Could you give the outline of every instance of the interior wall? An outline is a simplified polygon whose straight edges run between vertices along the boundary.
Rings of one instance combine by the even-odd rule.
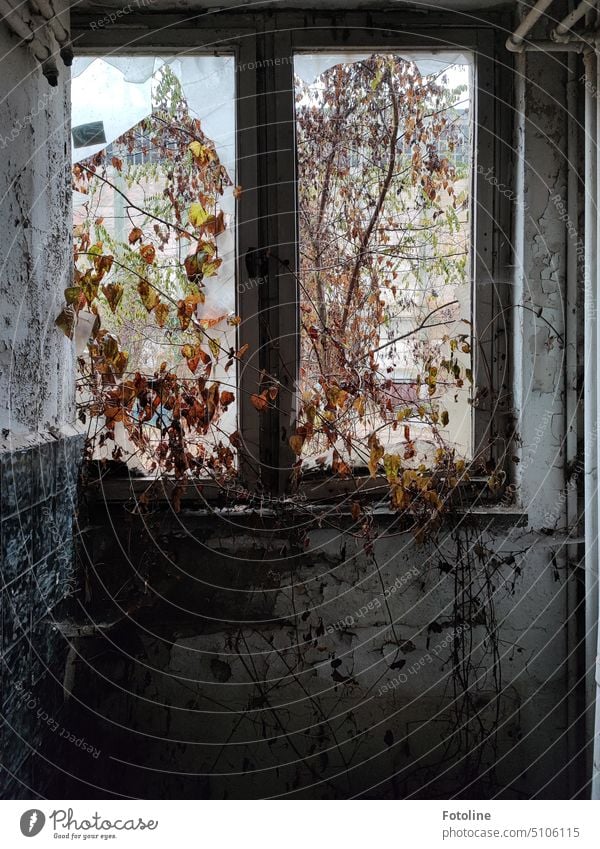
[[[71,273],[70,220],[69,73],[63,66],[57,88],[50,87],[33,55],[0,23],[0,163],[0,402],[1,534],[2,560],[0,689],[2,704],[0,785],[3,797],[30,797],[30,786],[42,787],[46,768],[42,759],[35,756],[43,734],[43,712],[58,716],[63,707],[62,678],[66,645],[53,622],[73,574],[72,527],[76,501],[76,484],[83,443],[74,426],[74,358],[71,344],[54,325]]]
[[[73,772],[55,791],[63,797],[167,796],[177,798],[419,798],[562,797],[576,769],[568,769],[564,662],[566,641],[560,627],[567,603],[564,574],[550,568],[551,553],[517,510],[446,524],[435,544],[418,543],[384,514],[374,522],[372,550],[347,522],[345,530],[312,530],[304,540],[289,531],[290,521],[236,512],[218,517],[188,508],[176,517],[168,507],[133,516],[130,505],[113,505],[104,515],[101,496],[92,508],[98,528],[87,536],[83,563],[90,600],[71,633],[75,651],[68,723],[91,751],[60,753],[59,763]],[[489,579],[493,585],[492,603],[484,609],[453,604],[456,593],[478,596]],[[497,623],[498,657],[490,648],[490,623]],[[472,652],[472,669],[462,663],[464,645]],[[460,680],[468,684],[471,704],[464,701]]]

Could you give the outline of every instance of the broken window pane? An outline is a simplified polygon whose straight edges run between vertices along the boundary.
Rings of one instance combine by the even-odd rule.
[[[73,84],[74,214],[76,266],[73,296],[79,309],[76,336],[80,345],[80,402],[92,428],[104,428],[95,445],[95,456],[124,460],[146,472],[154,471],[156,458],[172,452],[171,470],[213,474],[227,473],[235,466],[227,437],[236,430],[237,398],[235,352],[237,318],[235,314],[235,139],[234,58],[197,56],[172,59],[138,56],[85,59],[75,63]],[[102,333],[90,340],[96,312],[101,323]]]

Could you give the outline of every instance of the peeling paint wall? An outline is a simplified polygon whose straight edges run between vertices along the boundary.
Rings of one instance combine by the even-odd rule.
[[[82,440],[74,428],[74,361],[72,345],[54,325],[71,272],[68,108],[70,75],[63,69],[57,88],[51,88],[31,54],[0,24],[0,319],[0,436],[1,542],[0,671],[0,784],[2,797],[30,797],[32,786],[43,787],[48,779],[48,764],[36,756],[42,737],[38,711],[59,715],[63,708],[62,677],[67,646],[52,621],[73,580],[73,518],[75,511],[78,470],[82,454]],[[35,709],[24,706],[23,695],[31,692],[38,701]]]
[[[54,319],[62,307],[64,289],[69,283],[72,266],[69,231],[71,204],[68,116],[70,98],[68,69],[62,68],[58,87],[49,87],[34,58],[2,24],[0,28],[0,76],[2,80],[2,99],[0,103],[0,273],[0,426],[14,434],[59,428],[73,419],[74,383],[72,345],[54,325]]]
[[[518,111],[515,148],[517,189],[525,205],[516,208],[514,300],[514,400],[521,459],[516,469],[521,504],[527,509],[533,528],[547,526],[546,514],[553,511],[556,500],[565,489],[565,405],[567,345],[576,345],[578,340],[565,338],[567,230],[566,222],[561,220],[567,205],[567,178],[568,172],[566,92],[567,73],[563,56],[524,54],[517,57],[516,82]],[[557,529],[564,518],[564,511],[553,524]],[[570,374],[569,381],[576,381],[576,374]],[[576,225],[578,216],[571,210]]]

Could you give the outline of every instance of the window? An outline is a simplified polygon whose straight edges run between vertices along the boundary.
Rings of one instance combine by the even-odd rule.
[[[196,74],[195,109],[204,138],[226,164],[227,188],[211,212],[217,219],[223,210],[228,244],[217,248],[219,304],[210,332],[222,334],[208,349],[211,381],[233,397],[198,441],[201,456],[233,434],[233,451],[223,463],[248,485],[283,494],[299,481],[381,475],[396,454],[407,468],[434,460],[442,446],[467,459],[477,456],[494,463],[502,453],[502,407],[508,408],[502,278],[511,210],[486,173],[505,183],[497,127],[505,94],[493,95],[494,35],[490,29],[409,32],[383,25],[367,27],[362,16],[346,31],[279,14],[246,18],[226,31],[194,31],[175,24],[157,35],[141,35],[135,58],[113,31],[83,37],[84,74],[110,53],[109,66],[157,89],[173,74],[185,93],[194,80],[185,67],[207,69]],[[163,166],[146,144],[153,131],[146,110],[130,121],[98,143],[112,161],[156,174]],[[160,247],[177,269],[169,279],[174,301],[181,301],[199,281],[182,274],[187,257],[197,255],[199,245],[179,234]],[[128,364],[131,370],[160,371],[164,333],[153,337],[153,321],[142,326],[139,350]],[[199,364],[174,327],[169,342],[179,351],[179,376]],[[74,137],[95,141],[101,116],[91,112],[80,119]],[[156,417],[144,421],[160,443],[163,407],[159,397]],[[203,278],[204,303],[194,305],[194,317],[201,321],[212,283]],[[224,142],[211,127],[213,111],[219,112]],[[123,216],[118,197],[111,199],[114,221]],[[210,68],[218,68],[219,85],[210,85]],[[198,197],[185,197],[184,219]],[[158,196],[157,185],[146,185],[147,197]],[[168,160],[169,143],[163,139],[162,154]],[[203,372],[193,370],[188,379],[194,383]],[[123,244],[128,233],[110,236]],[[134,147],[126,140],[136,126]],[[129,44],[137,31],[129,25]]]
[[[232,353],[236,351],[235,272],[235,115],[233,58],[200,56],[165,59],[154,56],[76,59],[73,72],[74,159],[75,291],[86,297],[92,289],[91,309],[101,319],[102,332],[81,356],[80,411],[89,411],[91,428],[96,427],[99,404],[106,423],[95,445],[95,458],[126,459],[130,468],[152,473],[174,419],[174,404],[185,405],[184,420],[196,422],[184,432],[187,465],[199,473],[216,471],[212,454],[233,469],[233,458],[224,445],[237,428],[236,378]],[[93,278],[98,254],[112,259],[100,287]],[[102,127],[100,142],[83,133],[83,145],[77,144],[83,127]],[[222,404],[215,404],[210,395],[217,384]]]
[[[406,463],[430,462],[441,446],[450,446],[464,458],[471,458],[471,385],[463,375],[458,382],[450,366],[471,375],[471,276],[470,272],[471,162],[471,57],[418,53],[377,53],[369,55],[301,54],[295,58],[296,137],[298,169],[300,332],[299,406],[302,432],[310,432],[300,451],[330,468],[334,453],[342,463],[369,465],[368,436],[375,433],[383,451],[399,453]],[[340,416],[346,422],[342,434],[332,432]],[[340,411],[329,428],[327,414],[333,407]],[[346,452],[344,439],[353,441]]]

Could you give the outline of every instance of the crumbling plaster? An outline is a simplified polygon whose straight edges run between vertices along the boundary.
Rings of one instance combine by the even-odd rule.
[[[72,265],[69,231],[71,212],[69,137],[69,77],[67,68],[63,68],[57,88],[50,87],[33,56],[0,24],[0,78],[2,82],[0,105],[0,338],[0,426],[9,436],[62,428],[74,422],[74,377],[72,344],[53,323],[62,306],[64,289],[69,285]]]

